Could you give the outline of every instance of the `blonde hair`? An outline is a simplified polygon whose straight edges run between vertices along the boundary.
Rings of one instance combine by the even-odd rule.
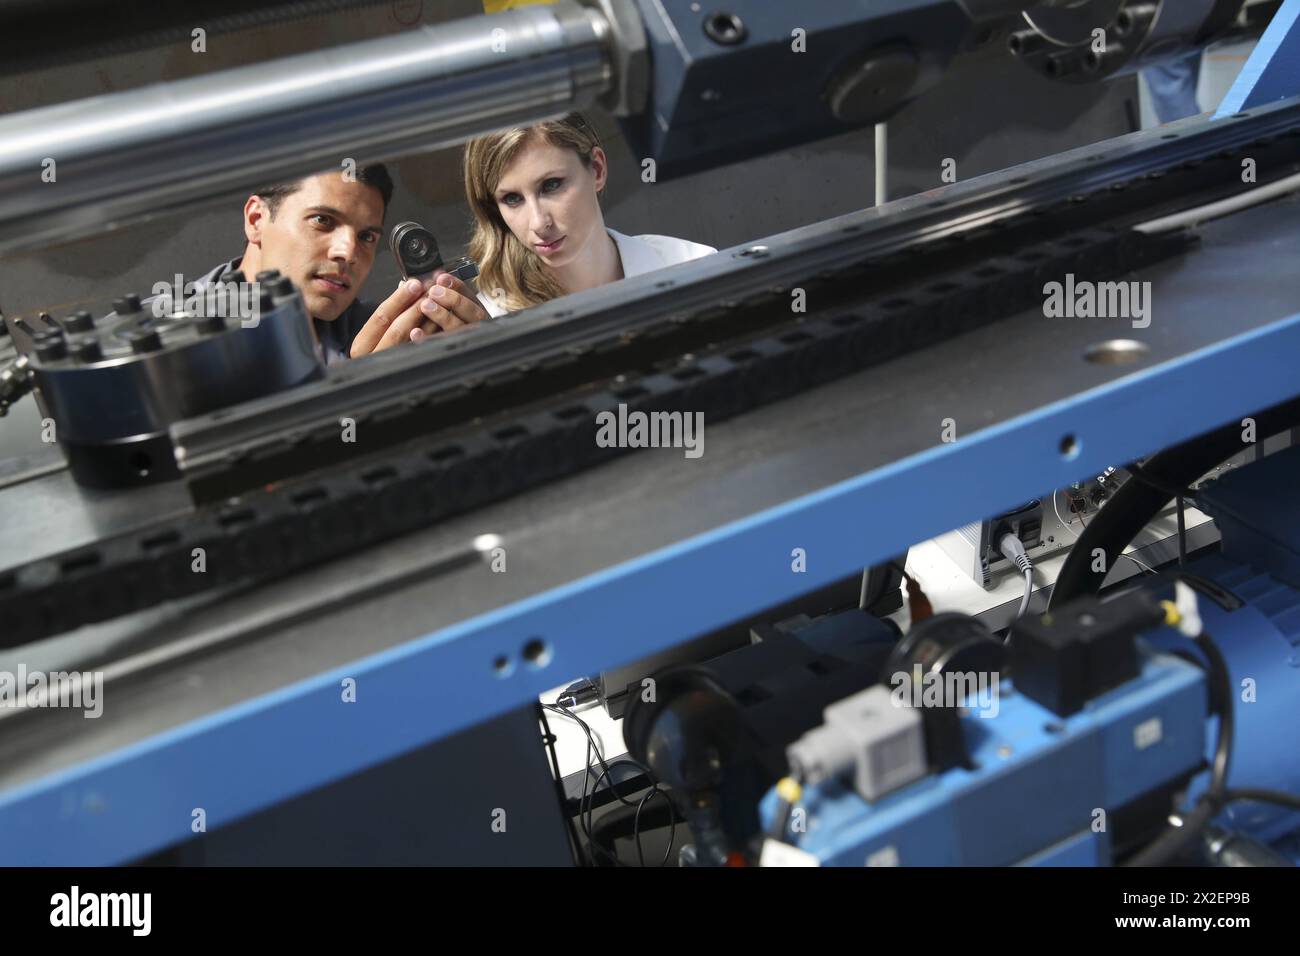
[[[505,171],[526,145],[537,136],[555,147],[573,149],[585,167],[591,169],[593,150],[601,145],[594,128],[582,114],[575,112],[560,119],[526,127],[511,128],[471,140],[464,146],[463,165],[466,194],[475,221],[468,251],[479,267],[478,287],[490,295],[499,288],[505,295],[496,303],[512,312],[565,295],[565,290],[535,251],[517,238],[501,216],[495,196],[495,192]]]

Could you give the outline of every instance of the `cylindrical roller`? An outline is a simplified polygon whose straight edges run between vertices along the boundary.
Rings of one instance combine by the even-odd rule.
[[[0,119],[0,253],[43,245],[274,181],[309,174],[455,144],[501,127],[526,124],[586,107],[616,87],[616,38],[627,34],[602,12],[567,0],[555,4],[469,18],[312,53],[20,113]]]

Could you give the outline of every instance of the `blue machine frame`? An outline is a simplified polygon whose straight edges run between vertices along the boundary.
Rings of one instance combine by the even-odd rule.
[[[991,513],[1119,461],[1130,461],[1296,395],[1292,358],[1300,352],[1299,314],[1033,412],[652,553],[141,741],[105,756],[0,793],[0,864],[89,865],[127,862],[193,837],[188,822],[199,792],[211,830],[524,705],[561,679],[656,654],[752,612],[755,593],[773,605],[831,583],[983,513]],[[1300,0],[1287,0],[1223,108],[1231,113],[1300,88]],[[338,708],[340,681],[354,677],[366,695],[362,706]],[[533,638],[545,641],[549,651],[535,664],[520,653]],[[605,622],[617,614],[624,623],[618,648],[610,646]],[[790,574],[791,548],[807,551],[807,573]],[[869,544],[842,532],[845,527],[873,527]],[[675,601],[644,601],[649,594],[677,594]],[[503,673],[492,666],[502,655],[512,663]],[[1139,400],[1146,414],[1127,414]]]
[[[1300,0],[1286,0],[1276,14],[1231,88],[1222,101],[1215,118],[1222,118],[1236,113],[1291,97],[1300,89]]]
[[[971,715],[962,720],[974,769],[957,768],[923,779],[868,806],[852,788],[831,780],[806,789],[800,805],[807,813],[808,829],[796,844],[827,866],[918,865],[922,866],[1107,865],[1110,861],[1110,829],[1096,811],[1108,812],[1200,766],[1205,748],[1205,684],[1202,670],[1170,655],[1147,656],[1138,678],[1101,696],[1078,713],[1062,718],[1004,684],[996,722]],[[761,813],[767,830],[777,803],[774,790],[764,799]],[[1151,741],[1136,745],[1142,728],[1159,727]]]

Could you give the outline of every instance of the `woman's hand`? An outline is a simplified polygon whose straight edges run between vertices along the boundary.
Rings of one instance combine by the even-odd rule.
[[[419,305],[424,321],[410,332],[411,340],[418,341],[427,335],[442,331],[453,331],[489,318],[489,314],[466,284],[459,279],[447,273],[438,275]]]
[[[447,273],[441,273],[431,280],[406,279],[375,311],[354,339],[350,352],[351,357],[355,358],[392,347],[434,332],[459,328],[479,321],[489,316],[464,283]]]

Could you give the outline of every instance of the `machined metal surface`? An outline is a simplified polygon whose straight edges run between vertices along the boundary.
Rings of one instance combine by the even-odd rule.
[[[984,227],[1000,228],[1029,211],[1059,203],[1063,197],[1098,195],[1128,181],[1163,178],[1169,169],[1201,167],[1215,152],[1242,148],[1264,133],[1282,143],[1296,143],[1296,114],[1276,107],[1248,124],[1239,119],[1223,125],[1192,121],[1122,138],[949,187],[937,194],[870,209],[740,246],[651,275],[640,276],[485,323],[462,336],[435,339],[417,349],[392,350],[330,372],[327,380],[292,393],[249,403],[216,416],[203,416],[176,426],[175,443],[184,450],[184,470],[193,476],[235,449],[260,452],[287,432],[301,431],[358,411],[397,408],[413,395],[482,380],[510,368],[534,366],[558,349],[575,349],[642,330],[668,315],[683,318],[709,308],[742,302],[760,288],[791,289],[815,275],[832,275],[869,255],[883,256],[898,248],[936,245]],[[1234,178],[1214,179],[1223,189],[1245,188]],[[1179,193],[1167,201],[1186,205]]]
[[[930,536],[1293,396],[1292,357],[1300,347],[1300,285],[1275,266],[1300,254],[1299,207],[1293,197],[1205,225],[1200,250],[1131,277],[1152,283],[1153,320],[1143,329],[1122,321],[1048,319],[1036,308],[708,429],[706,454],[690,460],[671,448],[638,453],[276,583],[196,598],[0,655],[0,669],[113,667],[99,720],[65,710],[23,711],[0,720],[0,827],[20,835],[6,859],[117,861],[185,838],[196,789],[211,797],[212,819],[233,819],[501,713],[572,677],[642,658],[755,612],[755,593],[776,604],[829,583]],[[191,508],[182,488],[164,484],[144,497],[83,495],[60,473],[0,489],[7,534],[0,542],[0,568]],[[949,233],[968,217],[999,216],[997,196],[978,181],[781,236],[793,248],[816,247],[829,232],[900,220],[937,236]],[[1164,165],[1189,123],[998,174],[994,180],[1038,182],[1049,192],[1107,155],[1130,163],[1129,174]],[[507,564],[502,574],[480,561],[457,561],[483,534],[499,534]],[[1089,362],[1100,344],[1120,338],[1140,341],[1129,365]],[[339,680],[356,678],[372,706],[338,715]],[[423,363],[415,350],[398,350],[386,371]],[[737,293],[772,274],[732,276]],[[807,554],[807,571],[791,573],[795,548]],[[192,640],[193,654],[167,656],[167,647]],[[946,419],[956,424],[956,442],[941,441]],[[705,260],[692,268],[727,270]]]
[[[575,675],[651,654],[753,609],[755,587],[778,602],[966,520],[1172,442],[1279,398],[1284,369],[1300,343],[1300,287],[1277,280],[1276,259],[1300,254],[1300,207],[1293,199],[1208,225],[1201,252],[1148,270],[1159,312],[1148,329],[1128,331],[1151,348],[1141,363],[1119,368],[1085,361],[1088,345],[1113,336],[1112,328],[1022,314],[709,430],[707,454],[692,461],[671,450],[643,452],[270,587],[157,610],[145,627],[155,645],[237,624],[267,610],[343,589],[355,578],[410,566],[433,552],[454,551],[484,532],[501,534],[509,564],[505,574],[478,563],[392,587],[263,637],[105,686],[105,716],[93,721],[67,711],[28,712],[0,723],[0,821],[42,842],[61,800],[74,809],[57,827],[84,860],[121,858],[122,850],[166,839],[167,825],[145,817],[214,785],[203,760],[260,765],[258,753],[333,733],[327,769],[313,758],[250,773],[233,792],[213,791],[224,812],[237,813],[471,724]],[[289,712],[337,695],[338,680],[352,674],[372,693],[371,731],[299,723]],[[3,655],[0,667],[78,664],[78,643],[106,639],[99,626],[46,647]],[[129,776],[168,764],[177,778],[167,791],[124,806]],[[53,486],[4,489],[6,515],[17,493],[44,502],[49,519],[62,510]],[[938,445],[941,421],[954,415],[966,440]],[[1071,461],[1053,453],[1065,431],[1075,436],[1081,450]],[[790,552],[805,547],[809,573],[790,574]],[[520,650],[532,638],[544,641],[545,653],[530,662]],[[110,765],[76,764],[134,744]],[[1002,355],[997,376],[990,376],[981,356]],[[846,522],[865,531],[849,542],[842,533]],[[409,714],[426,714],[416,734]],[[143,642],[126,627],[119,640]]]
[[[0,596],[14,626],[4,645],[13,646],[251,576],[264,580],[448,517],[596,462],[590,424],[597,408],[627,400],[628,389],[702,407],[714,420],[815,385],[819,378],[842,375],[1042,300],[1041,283],[1081,271],[1104,281],[1151,256],[1144,246],[1114,242],[1120,227],[1242,186],[1235,165],[1248,149],[1269,178],[1292,169],[1297,157],[1293,114],[1284,108],[1221,124],[1185,123],[1181,130],[1138,136],[945,191],[946,199],[906,205],[877,220],[846,217],[682,267],[683,283],[648,276],[602,294],[623,294],[612,308],[589,296],[590,308],[551,306],[472,330],[441,350],[406,350],[353,364],[319,389],[307,387],[286,403],[260,401],[191,423],[212,443],[199,455],[190,437],[177,443],[188,467],[209,468],[203,500],[223,503],[188,520],[161,523],[83,551],[68,551],[0,574]],[[770,287],[754,295],[753,274],[807,286],[821,306],[800,325]],[[737,300],[681,319],[676,311],[665,314],[659,292],[666,282],[676,289],[673,304],[716,293],[725,281]],[[349,465],[327,483],[278,484],[313,469]],[[187,570],[194,546],[212,552],[214,572],[198,578]],[[348,417],[360,424],[367,444],[339,443],[339,423]],[[372,521],[357,521],[376,493],[393,499]],[[551,411],[524,409],[496,418],[504,402],[517,408],[546,397]],[[764,322],[763,338],[722,345],[751,331]],[[228,497],[275,483],[273,489],[230,503]],[[671,375],[638,371],[668,359]],[[624,333],[650,322],[640,346]],[[421,445],[377,454],[408,437]],[[625,371],[624,384],[602,385],[600,379]],[[584,397],[568,391],[592,383]],[[898,248],[900,259],[876,257]]]
[[[59,440],[79,481],[98,487],[125,487],[178,474],[166,429],[174,422],[309,381],[323,372],[301,296],[288,279],[269,277],[259,296],[258,283],[216,284],[204,305],[161,296],[144,306],[135,298],[119,301],[119,311],[96,322],[88,312],[66,318],[63,331],[45,334],[36,346],[33,372],[43,405],[59,430]]]
[[[1117,75],[1195,51],[1197,46],[1215,38],[1231,24],[1235,16],[1246,6],[1246,0],[1117,0],[1077,0],[1073,2],[1039,4],[1023,11],[1023,19],[1030,29],[1013,35],[1012,50],[1035,68],[1056,79],[1072,82],[1091,82],[1103,77]]]
[[[0,119],[0,254],[25,249],[234,193],[238,189],[344,166],[349,159],[358,164],[451,145],[498,128],[545,119],[587,107],[613,88],[612,32],[604,14],[568,0],[477,17],[199,77],[28,111]]]

